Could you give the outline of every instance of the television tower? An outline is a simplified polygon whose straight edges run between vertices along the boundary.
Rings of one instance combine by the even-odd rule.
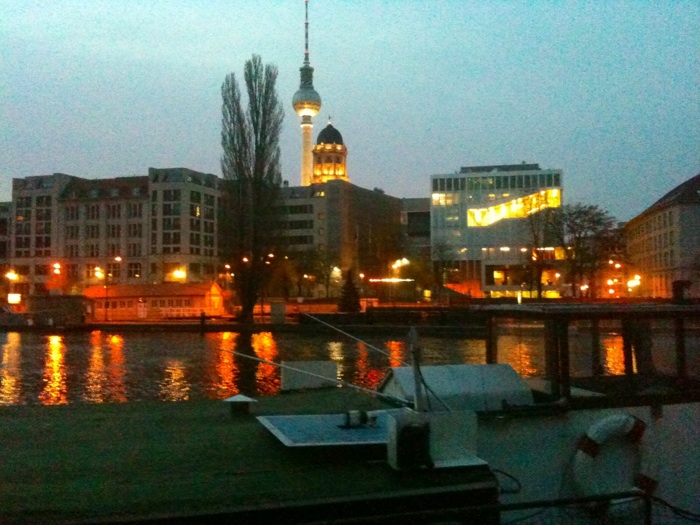
[[[294,94],[292,102],[295,112],[301,117],[302,143],[301,186],[311,185],[313,173],[313,142],[312,137],[313,119],[321,109],[321,100],[320,96],[313,87],[313,68],[309,63],[308,0],[305,0],[305,48],[303,65],[300,69],[300,89]]]

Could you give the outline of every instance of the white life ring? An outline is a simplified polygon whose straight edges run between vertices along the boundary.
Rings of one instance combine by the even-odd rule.
[[[604,493],[597,480],[599,475],[595,470],[595,458],[606,441],[615,437],[624,437],[630,443],[640,447],[641,459],[641,470],[635,475],[633,489],[637,489],[647,494],[652,494],[658,483],[651,472],[652,468],[651,456],[648,449],[649,436],[645,437],[646,423],[637,417],[627,414],[618,414],[609,416],[597,421],[589,427],[585,435],[578,441],[573,470],[575,483],[582,495],[600,495]]]

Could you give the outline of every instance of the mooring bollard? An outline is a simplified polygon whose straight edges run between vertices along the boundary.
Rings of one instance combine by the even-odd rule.
[[[230,412],[232,417],[245,416],[250,414],[250,408],[252,403],[257,403],[257,400],[241,394],[240,394],[222,400],[230,405]]]

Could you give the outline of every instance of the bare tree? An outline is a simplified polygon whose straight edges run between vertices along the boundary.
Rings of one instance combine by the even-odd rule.
[[[537,293],[537,298],[541,299],[543,290],[542,277],[548,263],[545,259],[545,252],[541,249],[553,242],[553,223],[554,203],[550,202],[550,196],[546,194],[539,194],[535,197],[524,197],[523,203],[527,216],[528,237],[531,244],[528,255],[527,267],[530,271],[529,285],[531,295],[534,287]]]
[[[248,101],[246,110],[242,105],[241,94],[235,75],[229,73],[222,86],[222,149],[221,166],[226,185],[226,205],[223,210],[222,253],[231,261],[235,275],[234,285],[242,308],[240,318],[245,323],[252,323],[254,307],[269,277],[267,255],[275,249],[276,229],[280,215],[279,199],[281,183],[279,137],[284,114],[276,92],[277,68],[272,65],[263,65],[260,56],[254,55],[251,60],[246,61],[244,68],[244,77]]]
[[[565,248],[568,279],[571,284],[573,297],[578,294],[579,285],[585,278],[589,281],[591,297],[596,297],[596,276],[602,267],[613,254],[620,255],[622,251],[621,231],[614,218],[604,210],[595,205],[586,205],[579,203],[563,206],[554,214],[555,226],[554,230],[558,236],[558,240]]]

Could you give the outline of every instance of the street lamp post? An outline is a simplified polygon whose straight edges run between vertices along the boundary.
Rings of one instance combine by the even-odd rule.
[[[7,298],[8,304],[19,304],[20,300],[19,294],[14,294],[14,283],[18,281],[19,275],[15,271],[11,269],[5,275],[9,282],[8,293]]]
[[[393,271],[392,280],[392,301],[395,306],[396,303],[396,288],[400,274],[400,268],[409,264],[410,263],[408,259],[404,257],[403,259],[398,259],[393,263],[391,267]]]

